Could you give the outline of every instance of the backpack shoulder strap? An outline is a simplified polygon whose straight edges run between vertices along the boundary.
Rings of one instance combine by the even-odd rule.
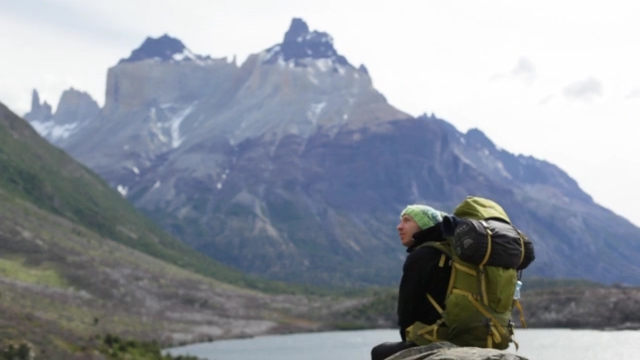
[[[451,248],[448,242],[428,242],[418,246],[420,247],[424,247],[426,246],[434,248],[439,250],[442,254],[439,261],[438,266],[441,268],[445,267],[447,263],[447,259],[448,259],[452,257],[452,253]]]
[[[452,253],[450,245],[446,241],[444,242],[428,242],[420,245],[419,247],[430,247],[435,248],[439,250],[447,256],[452,258]]]

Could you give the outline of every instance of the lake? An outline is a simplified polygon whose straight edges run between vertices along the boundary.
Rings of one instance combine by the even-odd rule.
[[[363,330],[359,331],[325,332],[319,333],[265,336],[247,339],[227,340],[184,346],[165,350],[174,355],[191,355],[210,360],[330,360],[328,359],[370,360],[370,348],[382,342],[399,340],[398,330]],[[640,331],[609,331],[554,329],[516,329],[516,339],[520,345],[518,354],[533,360],[561,359],[566,360],[633,360],[640,359]],[[516,351],[512,347],[508,351]]]

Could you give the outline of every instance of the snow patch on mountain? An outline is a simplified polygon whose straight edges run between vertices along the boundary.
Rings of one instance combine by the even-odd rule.
[[[128,187],[124,186],[119,184],[117,187],[117,191],[122,195],[120,196],[126,197],[126,196],[128,192]]]
[[[325,72],[329,71],[333,66],[334,64],[332,60],[330,59],[317,59],[314,63],[316,64],[320,71]]]
[[[173,148],[176,148],[180,146],[184,139],[184,138],[180,136],[180,125],[188,115],[192,113],[196,106],[197,102],[194,102],[173,117],[170,122],[172,145]]]
[[[320,84],[319,83],[318,78],[314,76],[313,72],[310,72],[308,75],[308,80],[312,83],[316,85]]]
[[[172,56],[172,59],[177,62],[190,61],[195,63],[201,66],[205,66],[214,62],[214,59],[208,57],[204,57],[196,54],[187,48],[185,48],[181,53],[177,53]],[[228,61],[225,58],[224,61]]]
[[[271,47],[271,48],[261,52],[258,56],[260,62],[265,62],[271,59],[277,54],[280,52],[280,45],[278,45]]]
[[[149,109],[149,116],[151,120],[149,127],[151,132],[163,143],[169,144],[174,149],[179,147],[186,138],[180,134],[180,127],[183,122],[195,109],[198,102],[196,101],[184,107],[179,106],[169,103],[159,105],[162,114],[158,117],[157,108],[153,107]]]
[[[225,169],[225,170],[221,176],[221,180],[217,181],[216,186],[216,187],[218,190],[222,189],[223,186],[225,182],[230,171],[229,169]]]
[[[316,125],[318,117],[324,108],[327,104],[326,102],[322,102],[320,103],[313,103],[311,104],[309,109],[307,112],[307,116],[308,118],[314,126]]]
[[[46,138],[53,142],[54,142],[68,138],[71,135],[78,130],[78,123],[72,123],[59,125],[54,121],[47,121],[43,122],[39,121],[31,121],[30,123],[32,126],[41,136]]]

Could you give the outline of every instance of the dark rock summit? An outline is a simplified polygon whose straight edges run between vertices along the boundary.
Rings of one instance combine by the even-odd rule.
[[[308,26],[302,19],[294,18],[291,23],[290,27],[286,33],[282,43],[267,50],[270,55],[265,62],[270,63],[277,62],[279,58],[286,62],[293,60],[298,60],[307,58],[318,59],[332,59],[336,64],[349,65],[345,57],[338,54],[333,45],[333,40],[331,36],[324,32],[314,31],[310,31]]]
[[[134,62],[150,59],[157,59],[161,61],[166,61],[188,59],[205,59],[206,57],[191,54],[184,44],[180,40],[166,35],[156,38],[148,37],[139,48],[135,49],[127,59],[121,59],[119,63]]]

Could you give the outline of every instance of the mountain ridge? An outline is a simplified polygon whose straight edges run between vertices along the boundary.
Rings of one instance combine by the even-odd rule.
[[[265,62],[280,44],[250,56],[240,67],[224,62],[202,66],[187,62],[143,62],[120,64],[110,69],[106,102],[100,116],[84,131],[99,135],[88,142],[79,135],[57,144],[91,167],[132,202],[189,245],[214,258],[255,274],[265,274],[278,280],[357,286],[396,283],[403,255],[393,231],[398,212],[409,203],[423,202],[448,211],[469,194],[490,197],[502,204],[519,227],[534,239],[539,257],[530,270],[534,275],[554,277],[580,277],[598,281],[640,283],[635,264],[640,257],[640,229],[600,206],[556,165],[530,157],[513,155],[499,148],[478,129],[462,134],[454,126],[434,116],[412,117],[393,107],[373,86],[368,73],[326,58],[313,58],[313,53],[287,61]],[[311,33],[304,22],[294,19],[284,39],[297,44],[308,34],[319,43],[332,44],[324,33]]]

